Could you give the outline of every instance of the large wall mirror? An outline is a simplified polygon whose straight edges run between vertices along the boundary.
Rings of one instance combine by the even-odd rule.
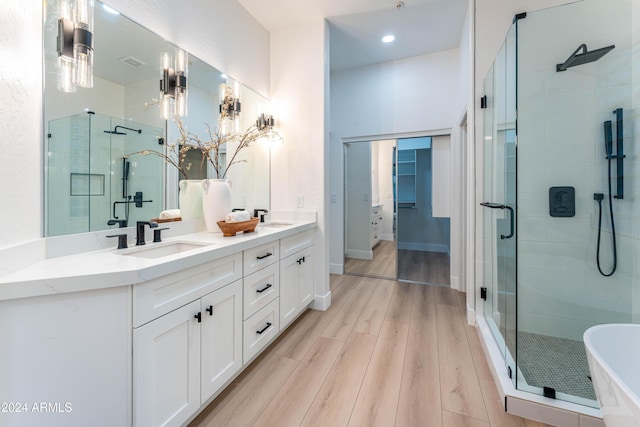
[[[178,207],[178,171],[158,156],[128,154],[147,150],[164,151],[168,145],[176,142],[179,134],[175,123],[161,118],[158,104],[153,103],[159,96],[162,52],[174,54],[176,46],[97,1],[94,8],[94,67],[92,88],[74,87],[72,92],[67,92],[61,78],[64,69],[59,64],[57,49],[58,19],[66,13],[64,0],[46,0],[44,23],[45,98],[44,121],[45,184],[44,199],[45,237],[100,230],[116,226],[113,220],[125,220],[130,227],[140,220],[155,218],[163,210]],[[257,117],[268,110],[268,100],[252,90],[233,81],[220,71],[189,54],[188,91],[188,113],[183,122],[187,130],[206,139],[206,123],[215,130],[219,113],[219,84],[235,86],[243,107],[235,127],[241,132],[255,122]],[[270,146],[259,141],[242,151],[226,177],[231,181],[233,208],[270,208]],[[196,178],[215,177],[210,167],[193,171]]]

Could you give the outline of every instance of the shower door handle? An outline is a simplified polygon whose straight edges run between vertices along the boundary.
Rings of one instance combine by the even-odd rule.
[[[479,203],[481,206],[486,207],[493,209],[508,209],[510,213],[510,231],[509,235],[501,235],[500,238],[503,239],[508,239],[514,237],[514,211],[512,207],[503,204],[497,203],[488,202]]]
[[[514,235],[514,211],[512,207],[508,206],[505,205],[504,208],[508,209],[510,213],[510,232],[508,236],[502,235],[499,237],[502,239],[508,239],[513,237]]]

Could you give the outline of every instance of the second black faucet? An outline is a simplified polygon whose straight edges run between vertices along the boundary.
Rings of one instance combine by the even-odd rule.
[[[146,244],[145,239],[145,225],[148,225],[150,229],[151,228],[157,228],[159,223],[147,221],[137,221],[136,226],[136,245],[144,245]]]

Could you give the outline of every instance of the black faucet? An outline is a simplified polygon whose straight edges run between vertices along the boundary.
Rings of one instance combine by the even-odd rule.
[[[127,220],[125,219],[109,219],[107,223],[109,226],[118,224],[118,228],[123,228],[127,227]]]
[[[159,225],[155,222],[145,221],[138,221],[136,224],[136,228],[137,232],[136,237],[136,245],[144,245],[146,244],[145,239],[145,225],[147,225],[151,228],[157,228],[158,226]]]
[[[260,222],[264,223],[266,213],[267,214],[268,214],[268,210],[266,209],[254,209],[253,216],[254,217],[258,217],[258,214],[260,217]],[[259,212],[263,212],[264,213],[259,215]]]
[[[112,238],[118,238],[118,245],[117,249],[124,249],[128,248],[127,238],[127,234],[125,233],[126,234],[108,235],[105,237]]]

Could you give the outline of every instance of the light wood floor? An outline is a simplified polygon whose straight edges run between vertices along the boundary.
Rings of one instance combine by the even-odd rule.
[[[447,253],[406,250],[396,250],[396,244],[392,241],[382,241],[373,249],[373,260],[368,260],[345,258],[344,273],[354,275],[372,277],[406,280],[415,282],[445,285],[450,285],[450,276],[449,257]],[[396,267],[399,272],[396,276]]]
[[[326,312],[308,310],[196,419],[189,425],[195,427],[233,426],[317,426],[328,427],[351,426],[530,427],[545,425],[509,415],[504,412],[480,345],[476,330],[465,322],[464,295],[448,288],[345,275],[331,277],[332,305]]]
[[[396,279],[396,245],[395,241],[388,241],[382,240],[373,248],[373,260],[368,260],[349,258],[345,258],[345,263],[344,268],[345,274],[349,274],[372,277],[378,277]]]
[[[398,269],[399,273],[398,278],[401,280],[406,280],[423,283],[446,285],[450,285],[450,266],[449,254],[442,252],[436,252],[405,250],[398,250]]]

